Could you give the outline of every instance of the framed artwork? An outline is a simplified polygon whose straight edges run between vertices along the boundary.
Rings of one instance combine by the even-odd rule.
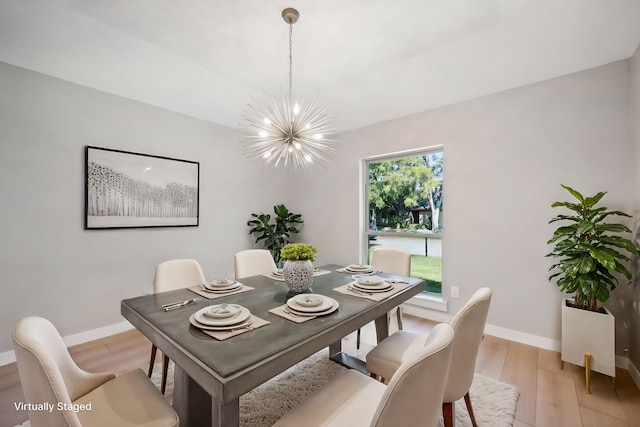
[[[85,229],[108,229],[162,227],[186,227],[199,225],[199,162],[190,161],[90,146],[85,146]]]

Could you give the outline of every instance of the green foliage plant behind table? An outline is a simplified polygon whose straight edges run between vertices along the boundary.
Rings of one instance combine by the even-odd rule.
[[[248,221],[247,226],[251,227],[249,233],[256,236],[255,245],[261,244],[270,251],[277,265],[280,265],[280,254],[281,250],[289,241],[290,234],[295,234],[300,233],[295,224],[302,224],[301,214],[295,214],[291,212],[283,205],[275,205],[274,208],[275,217],[273,219],[270,214],[266,214],[262,213],[258,214],[252,213],[251,215],[254,219]]]
[[[561,221],[565,224],[555,230],[553,237],[546,243],[555,245],[554,249],[546,256],[555,258],[559,261],[548,269],[555,272],[548,277],[550,281],[557,277],[556,285],[563,291],[574,295],[575,304],[579,307],[592,311],[599,311],[597,301],[605,302],[618,282],[612,273],[620,273],[630,280],[631,274],[622,262],[628,262],[629,258],[626,253],[637,254],[638,252],[630,240],[614,233],[631,233],[630,229],[623,224],[607,223],[603,221],[612,216],[631,217],[622,211],[611,211],[606,207],[596,206],[607,192],[600,192],[591,197],[586,197],[570,187],[562,185],[578,202],[554,202],[551,207],[564,207],[572,211],[572,215],[560,214],[553,218],[549,223]]]

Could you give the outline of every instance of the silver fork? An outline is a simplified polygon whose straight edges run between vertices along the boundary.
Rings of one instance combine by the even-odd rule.
[[[196,298],[192,298],[181,302],[170,304],[166,304],[162,306],[165,312],[168,311],[182,307],[186,306],[192,302],[196,302],[197,300]]]

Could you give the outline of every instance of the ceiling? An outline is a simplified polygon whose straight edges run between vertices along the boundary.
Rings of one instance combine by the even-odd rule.
[[[96,89],[237,129],[244,107],[254,97],[285,95],[288,89],[288,26],[279,15],[285,7],[296,7],[302,16],[293,27],[293,95],[308,100],[318,100],[332,109],[338,131],[349,130],[567,74],[630,57],[640,43],[640,0],[404,0],[400,2],[385,0],[0,0],[0,61]]]

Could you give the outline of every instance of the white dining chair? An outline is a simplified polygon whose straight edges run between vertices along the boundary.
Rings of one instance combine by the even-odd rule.
[[[371,253],[370,264],[375,270],[394,275],[409,277],[411,273],[411,254],[403,250],[391,248],[377,248]],[[402,317],[402,306],[396,307],[396,316],[399,330],[403,330]],[[361,330],[358,328],[356,339],[356,348],[360,349],[361,334]]]
[[[270,273],[276,271],[277,267],[270,251],[261,249],[242,250],[234,255],[235,277],[236,279],[240,279],[246,277]]]
[[[464,398],[473,427],[477,427],[469,392],[474,377],[477,354],[482,339],[492,295],[492,289],[484,287],[477,290],[463,307],[456,314],[450,324],[455,332],[451,362],[451,368],[446,383],[442,404],[442,408],[445,427],[453,427],[455,422],[455,401]],[[397,369],[421,346],[426,338],[422,335],[406,331],[397,331],[379,344],[367,354],[366,359],[367,369],[374,375],[379,376],[382,380],[392,378]]]
[[[53,410],[29,410],[29,420],[32,427],[67,427],[116,426],[123,427],[140,426],[171,427],[178,426],[179,420],[175,411],[140,369],[117,376],[111,373],[90,373],[80,369],[71,357],[59,333],[51,322],[41,317],[28,317],[18,321],[13,330],[13,341],[20,380],[26,402],[35,405],[48,404]]]
[[[158,293],[195,286],[202,285],[206,282],[203,272],[198,262],[192,259],[176,259],[164,262],[156,266],[154,277],[154,293]],[[163,361],[161,387],[161,393],[165,393],[168,371],[169,360],[168,356],[163,355]],[[152,344],[149,368],[148,373],[149,378],[152,376],[157,350],[156,346]]]
[[[282,417],[274,426],[279,427],[396,427],[410,426],[435,427],[438,421],[443,393],[451,358],[452,342],[454,335],[453,329],[448,324],[440,324],[435,327],[422,348],[417,351],[401,365],[387,386],[355,370],[347,370]]]

